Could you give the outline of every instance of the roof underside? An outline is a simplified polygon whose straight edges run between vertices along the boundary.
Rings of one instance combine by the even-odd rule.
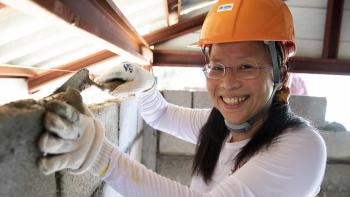
[[[126,60],[138,62],[143,65],[166,66],[203,66],[203,59],[199,50],[188,46],[198,39],[200,29],[206,14],[215,1],[209,0],[141,0],[137,1],[121,0],[17,0],[0,0],[0,77],[28,77],[30,91],[34,92],[44,85],[56,79],[70,74],[84,67],[91,67],[96,75],[107,67]],[[291,60],[292,72],[336,74],[350,75],[350,0],[310,0],[306,1],[292,0],[287,0],[286,3],[290,8],[294,18],[298,50],[296,57]]]

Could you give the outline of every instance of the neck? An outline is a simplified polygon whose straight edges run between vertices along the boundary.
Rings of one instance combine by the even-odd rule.
[[[231,143],[240,141],[248,139],[253,137],[253,136],[258,130],[266,119],[267,118],[262,118],[255,122],[255,124],[247,131],[242,133],[230,132],[230,136],[228,142]]]

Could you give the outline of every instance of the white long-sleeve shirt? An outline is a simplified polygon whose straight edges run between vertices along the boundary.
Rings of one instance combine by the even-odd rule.
[[[318,192],[324,175],[326,160],[326,148],[322,137],[315,131],[309,128],[290,129],[280,136],[267,150],[261,151],[253,157],[233,174],[230,173],[234,163],[234,158],[249,139],[232,143],[225,143],[220,154],[219,159],[212,178],[212,182],[208,185],[204,183],[203,179],[199,176],[192,177],[191,188],[157,174],[139,163],[128,158],[128,156],[114,148],[110,158],[110,167],[102,178],[104,180],[124,196],[141,196],[146,197],[174,196],[185,197],[189,196],[236,197],[304,197],[315,196]],[[139,105],[141,113],[146,122],[156,129],[169,133],[189,142],[196,143],[200,128],[206,122],[210,112],[210,109],[190,109],[177,106],[167,103],[158,91],[154,88],[149,91],[140,95]]]

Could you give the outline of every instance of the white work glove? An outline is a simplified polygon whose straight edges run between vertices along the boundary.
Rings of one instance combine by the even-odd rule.
[[[98,83],[104,83],[109,82],[115,80],[122,80],[126,82],[119,86],[114,89],[111,93],[114,97],[123,98],[142,92],[146,91],[152,88],[155,84],[155,80],[153,76],[149,71],[145,70],[142,66],[135,63],[125,62],[112,67],[107,70],[100,76],[94,80]]]
[[[84,109],[85,113],[83,114],[67,103],[60,101],[49,101],[46,106],[47,110],[44,119],[44,123],[45,131],[39,139],[39,148],[45,155],[38,161],[39,168],[44,174],[48,174],[65,169],[74,174],[80,174],[89,170],[92,174],[97,175],[108,165],[109,157],[114,147],[105,139],[104,135],[105,131],[101,123],[95,119],[93,115],[88,108],[84,104]]]

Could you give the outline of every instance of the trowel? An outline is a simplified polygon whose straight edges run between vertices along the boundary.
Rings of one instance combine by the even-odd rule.
[[[88,70],[84,68],[77,72],[66,81],[66,82],[53,92],[53,94],[66,91],[69,88],[75,89],[81,92],[86,89],[92,85],[97,87],[101,89],[102,90],[110,92],[120,85],[126,81],[116,79],[116,80],[105,82],[107,83],[99,83],[92,80]]]
[[[111,92],[120,85],[126,81],[116,79],[116,80],[109,81],[105,83],[100,83],[93,81],[90,77],[89,71],[86,69],[81,69],[72,76],[62,85],[57,89],[50,95],[41,99],[41,103],[45,106],[47,101],[54,100],[60,100],[66,102],[71,105],[75,107],[76,109],[82,113],[84,113],[83,101],[80,93],[92,85],[97,87],[102,90]]]

